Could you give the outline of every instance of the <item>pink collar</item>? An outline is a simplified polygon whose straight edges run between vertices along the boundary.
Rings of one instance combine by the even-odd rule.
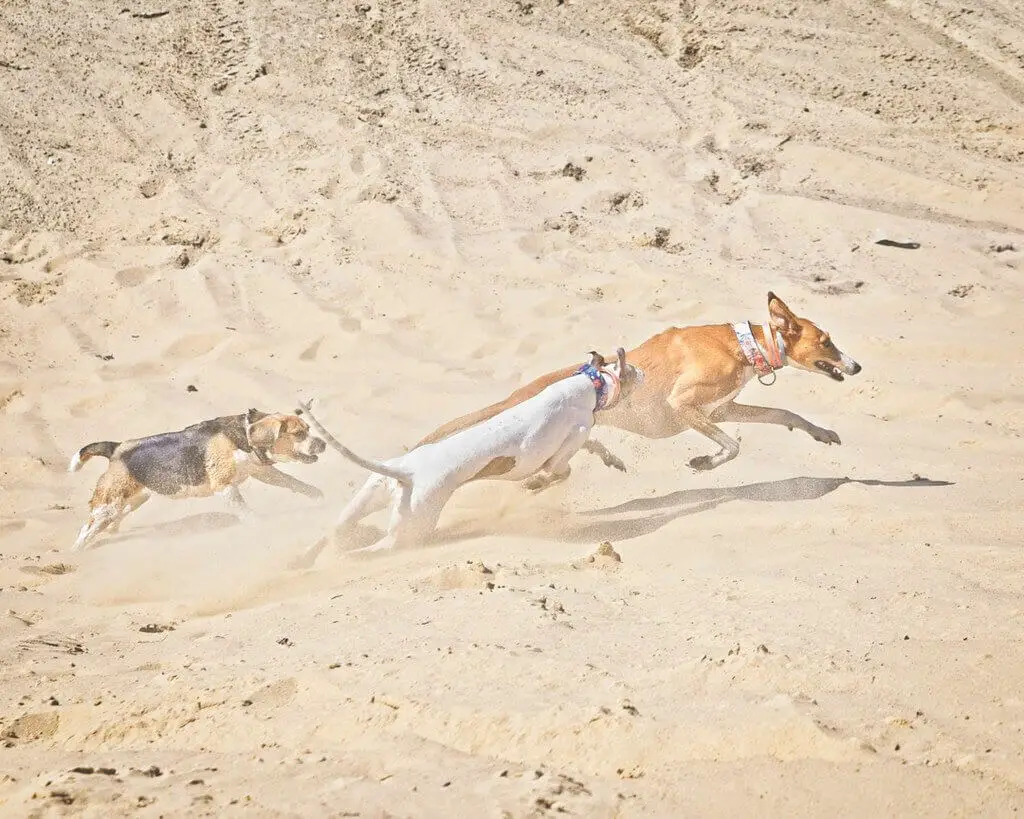
[[[764,350],[753,336],[749,322],[737,322],[732,326],[741,350],[749,363],[754,369],[759,381],[765,385],[773,385],[775,378],[775,370],[785,366],[785,346],[781,335],[777,335],[772,327],[768,324],[762,325],[766,341]],[[769,376],[773,377],[771,381],[764,381]]]

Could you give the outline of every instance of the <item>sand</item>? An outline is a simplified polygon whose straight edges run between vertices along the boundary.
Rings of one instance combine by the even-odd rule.
[[[14,816],[359,816],[364,817],[1005,816],[1024,807],[1024,663],[1021,652],[1024,382],[1019,318],[1024,282],[1024,15],[1011,0],[783,4],[537,0],[312,2],[4,0],[0,31],[0,814]],[[321,417],[339,437],[371,457],[396,454],[439,425],[595,348],[633,347],[667,326],[765,319],[769,288],[826,329],[865,370],[845,383],[786,369],[773,386],[748,385],[741,400],[789,408],[842,436],[840,448],[779,428],[725,425],[743,441],[739,458],[710,473],[692,473],[686,461],[716,448],[694,432],[659,442],[600,427],[593,435],[627,462],[625,475],[580,454],[571,481],[534,498],[516,485],[480,484],[459,491],[441,519],[442,542],[373,560],[341,560],[294,572],[287,563],[322,535],[365,475],[335,454],[288,470],[326,492],[321,503],[258,484],[242,488],[257,517],[240,522],[220,500],[152,501],[86,554],[69,553],[102,461],[67,475],[67,459],[85,442],[147,435],[249,408],[292,410],[298,397],[317,397]],[[588,558],[607,540],[617,555]]]

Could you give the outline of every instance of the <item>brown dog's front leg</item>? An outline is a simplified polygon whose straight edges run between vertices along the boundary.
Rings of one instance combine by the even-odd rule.
[[[711,415],[712,421],[768,424],[784,426],[790,429],[801,429],[817,441],[827,444],[841,444],[838,434],[833,431],[816,426],[800,416],[788,410],[727,402],[715,410]]]

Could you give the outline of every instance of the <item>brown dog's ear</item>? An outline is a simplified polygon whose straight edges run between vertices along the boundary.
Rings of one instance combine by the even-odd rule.
[[[800,331],[799,322],[795,315],[782,300],[773,293],[768,292],[768,306],[771,325],[785,335],[798,335]]]
[[[247,439],[252,447],[259,450],[269,450],[277,441],[281,434],[283,423],[280,418],[273,416],[267,416],[254,423],[248,424],[246,430]]]
[[[595,351],[589,351],[589,365],[595,368],[599,368],[605,364],[604,357]]]

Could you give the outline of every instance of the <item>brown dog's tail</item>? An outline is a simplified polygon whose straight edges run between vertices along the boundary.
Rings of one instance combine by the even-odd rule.
[[[118,442],[103,441],[91,443],[83,447],[75,453],[70,462],[68,468],[68,472],[75,472],[79,470],[86,461],[95,456],[101,456],[110,459],[115,450],[119,446]]]

